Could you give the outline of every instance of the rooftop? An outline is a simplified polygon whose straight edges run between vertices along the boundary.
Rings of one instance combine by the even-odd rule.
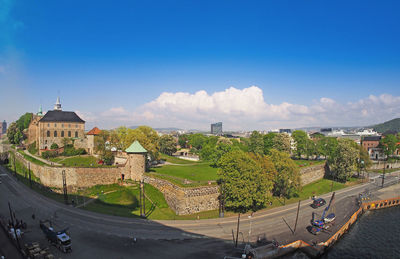
[[[40,120],[40,122],[77,122],[84,123],[85,121],[80,118],[75,112],[68,111],[54,110],[50,110],[52,111],[48,111]]]
[[[95,127],[88,132],[87,133],[86,135],[98,135],[102,132],[101,131],[99,128]]]
[[[147,150],[143,148],[141,144],[136,140],[124,151],[127,153],[147,153]]]

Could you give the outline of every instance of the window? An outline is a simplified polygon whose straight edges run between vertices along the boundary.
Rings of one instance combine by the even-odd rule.
[[[50,137],[50,131],[47,131],[47,137]]]
[[[57,131],[54,131],[54,137],[57,137]]]
[[[68,137],[71,137],[71,131],[68,131]]]
[[[55,122],[54,127],[57,127],[57,124]]]
[[[71,128],[71,124],[67,125],[70,127],[68,128]]]
[[[47,144],[47,140],[45,140],[45,144]]]
[[[50,124],[48,122],[47,126],[50,127]]]
[[[64,131],[61,131],[61,137],[64,137]]]
[[[75,131],[75,138],[78,138],[78,133],[79,132]]]
[[[78,128],[78,124],[76,124],[75,127]]]
[[[61,124],[61,127],[64,128],[64,124]]]

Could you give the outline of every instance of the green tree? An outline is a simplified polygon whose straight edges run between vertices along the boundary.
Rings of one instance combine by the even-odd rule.
[[[298,195],[297,194],[301,187],[300,176],[298,167],[290,157],[290,155],[285,152],[279,151],[272,149],[270,155],[268,156],[274,165],[277,173],[274,182],[274,187],[273,192],[275,196],[289,198],[293,196]]]
[[[348,180],[351,176],[351,173],[355,168],[358,156],[359,156],[359,151],[354,145],[352,140],[344,139],[339,139],[337,147],[335,153],[330,155],[329,160],[328,158],[330,168],[333,172],[333,176],[338,180],[344,182]]]
[[[160,137],[159,142],[160,151],[165,154],[171,155],[177,151],[176,142],[172,135],[164,135]]]
[[[108,165],[112,165],[114,162],[115,158],[113,152],[109,150],[106,150],[104,154],[102,154],[101,158],[107,166]]]
[[[275,136],[278,134],[271,132],[263,136],[264,146],[264,153],[265,155],[269,155],[272,148],[274,148],[274,143]]]
[[[263,154],[264,152],[264,145],[263,136],[257,131],[253,131],[249,139],[249,151],[258,154]]]
[[[261,167],[247,154],[240,150],[234,150],[222,156],[220,160],[220,167],[218,170],[218,174],[223,185],[226,209],[240,213],[244,213],[250,210],[255,211],[264,207],[268,200],[269,188],[270,184]]]
[[[18,144],[16,143],[15,142],[15,136],[17,132],[21,132],[20,131],[16,123],[14,122],[12,122],[9,126],[7,130],[7,137],[10,143],[13,144]]]
[[[16,121],[17,125],[21,132],[25,129],[27,129],[29,126],[30,122],[32,118],[32,113],[26,113],[23,115]]]
[[[308,145],[311,145],[308,142],[309,139],[307,133],[301,130],[294,130],[292,134],[292,138],[294,139],[296,146],[296,147],[295,151],[298,158],[300,159],[302,155],[307,155],[309,154]]]
[[[361,145],[357,145],[357,148],[359,152],[359,157],[357,165],[358,174],[359,173],[364,170],[367,169],[372,166],[372,162],[368,153]]]
[[[102,130],[99,135],[95,136],[94,139],[94,148],[95,152],[101,154],[99,155],[104,155],[106,150],[106,144],[109,138],[109,132],[105,130]]]
[[[59,147],[57,143],[53,143],[50,147],[50,149],[58,149]]]
[[[178,144],[179,144],[181,148],[187,148],[188,136],[185,134],[181,135],[180,135],[178,139]]]
[[[19,129],[18,129],[15,134],[14,137],[14,143],[18,145],[20,144],[24,137],[23,136],[23,135]]]
[[[195,152],[200,151],[203,146],[206,142],[206,136],[200,133],[195,133],[197,134],[188,135],[188,144],[191,145]]]
[[[288,134],[284,133],[279,133],[275,135],[274,141],[273,148],[279,151],[288,153],[289,155],[291,152],[291,144],[290,137]]]
[[[397,143],[398,143],[398,140],[396,136],[391,134],[388,135],[381,139],[380,144],[380,146],[383,150],[386,156],[388,157],[393,155],[398,147],[399,147]]]

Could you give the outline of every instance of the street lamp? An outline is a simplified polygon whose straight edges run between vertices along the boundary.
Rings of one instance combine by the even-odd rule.
[[[248,216],[250,223],[248,237],[248,243],[250,243],[250,239],[251,231],[252,223],[251,219],[252,219],[253,212],[252,211],[251,215]]]

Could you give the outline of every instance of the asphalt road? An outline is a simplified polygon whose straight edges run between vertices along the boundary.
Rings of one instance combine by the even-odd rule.
[[[153,221],[112,216],[94,213],[62,204],[36,193],[10,175],[4,168],[0,167],[0,175],[2,182],[0,186],[0,214],[8,217],[8,201],[10,201],[18,219],[22,219],[29,224],[25,236],[25,242],[39,241],[41,244],[48,245],[39,227],[39,219],[52,219],[56,229],[68,227],[71,234],[73,250],[72,254],[63,254],[54,248],[50,249],[57,257],[64,258],[220,258],[227,254],[232,254],[232,230],[236,231],[237,221],[236,217],[218,219],[174,221]],[[260,236],[269,240],[276,239],[280,243],[284,243],[301,238],[305,241],[316,242],[329,237],[329,233],[324,233],[318,236],[318,240],[306,231],[313,211],[321,215],[323,208],[315,210],[310,207],[311,200],[301,202],[298,224],[296,233],[292,235],[297,209],[297,203],[256,213],[250,218],[245,214],[241,218],[239,241],[254,241]],[[376,187],[376,183],[368,183],[336,191],[336,201],[337,227],[356,210],[355,197],[367,188],[372,189]],[[385,180],[385,184],[399,179],[394,176],[388,176]],[[331,194],[321,196],[328,201]],[[137,237],[137,243],[133,243],[132,237]],[[32,213],[36,216],[35,220],[31,219]]]

